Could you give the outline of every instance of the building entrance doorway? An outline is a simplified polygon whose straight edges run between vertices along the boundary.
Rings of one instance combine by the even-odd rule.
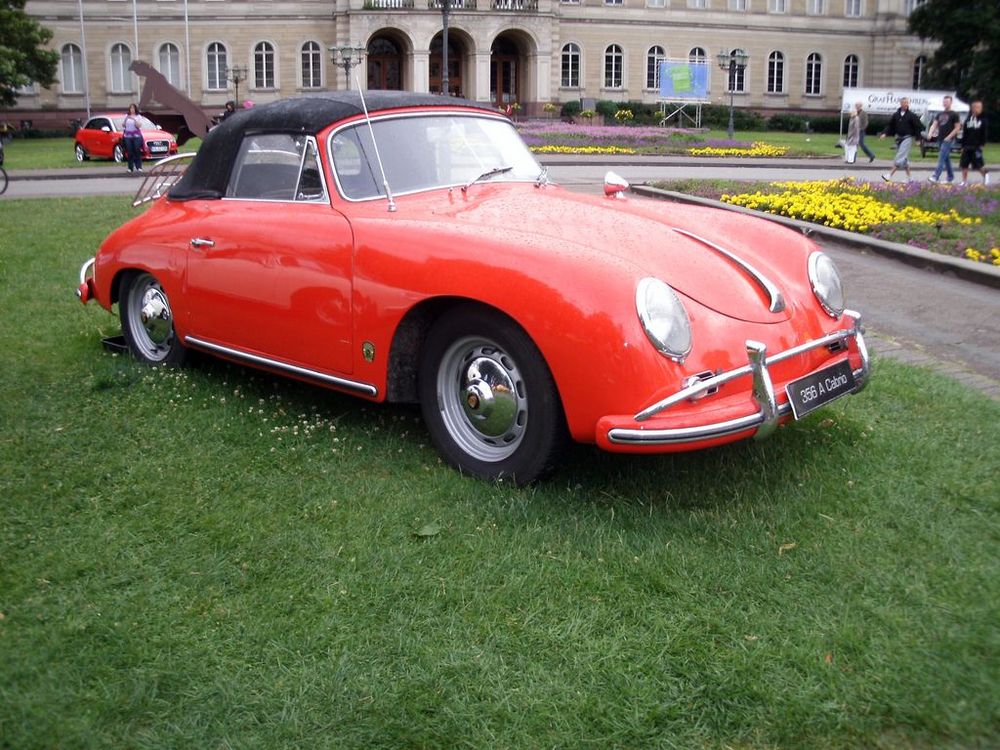
[[[448,93],[454,96],[464,96],[463,81],[463,71],[465,67],[466,49],[461,40],[454,31],[450,31],[448,49]],[[429,68],[429,90],[433,93],[441,93],[443,55],[442,34],[438,33],[432,40],[430,47]]]

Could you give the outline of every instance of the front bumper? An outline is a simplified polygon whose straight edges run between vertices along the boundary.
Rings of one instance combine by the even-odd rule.
[[[95,258],[90,258],[81,267],[79,274],[79,284],[76,290],[76,294],[81,303],[85,304],[89,301],[94,298],[94,274]]]
[[[859,313],[846,309],[844,316],[851,325],[778,353],[768,355],[764,344],[750,340],[746,341],[748,364],[697,382],[644,409],[630,418],[605,417],[598,422],[597,443],[607,450],[626,451],[657,447],[668,450],[673,446],[675,450],[722,443],[752,434],[759,439],[771,434],[780,422],[792,415],[791,405],[785,399],[779,403],[778,394],[771,377],[770,366],[814,350],[842,342],[846,344],[849,359],[852,355],[861,365],[853,370],[856,385],[851,393],[861,392],[870,377],[870,358],[863,335],[864,331]],[[661,414],[676,405],[697,399],[729,382],[746,377],[751,377],[752,411],[718,421],[675,427],[646,426],[652,419],[653,425],[666,421]]]

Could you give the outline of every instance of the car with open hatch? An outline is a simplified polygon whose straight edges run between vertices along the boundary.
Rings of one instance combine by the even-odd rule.
[[[771,434],[776,427],[866,386],[870,370],[860,314],[846,308],[841,280],[833,261],[805,235],[761,219],[719,210],[621,196],[628,184],[610,175],[604,196],[576,194],[552,184],[507,117],[473,102],[430,94],[341,92],[284,100],[239,112],[211,131],[190,164],[183,154],[152,169],[135,200],[149,209],[112,233],[81,269],[77,295],[119,313],[125,344],[136,358],[151,365],[180,365],[192,349],[355,395],[368,401],[418,403],[434,445],[452,466],[477,477],[531,483],[551,470],[569,439],[617,452],[656,453],[700,449]]]
[[[116,162],[124,162],[126,158],[123,129],[126,112],[94,114],[74,134],[74,156],[80,162],[91,159],[110,159]],[[179,153],[175,136],[161,128],[148,118],[139,114],[137,118],[143,137],[142,160],[162,159]]]

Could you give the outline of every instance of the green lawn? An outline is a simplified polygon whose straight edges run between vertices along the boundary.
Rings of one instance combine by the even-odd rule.
[[[57,168],[85,168],[115,165],[112,160],[94,159],[82,162],[76,160],[74,152],[74,139],[68,136],[64,138],[42,138],[14,139],[4,145],[5,159],[4,167],[9,170]],[[179,148],[179,152],[195,152],[201,144],[200,139],[192,139]]]
[[[871,748],[987,748],[1000,736],[1000,580],[997,475],[1000,405],[939,376],[879,361],[870,388],[762,442],[674,457],[626,458],[577,447],[550,482],[524,490],[465,479],[439,463],[415,409],[379,406],[202,358],[185,371],[150,370],[102,351],[99,338],[118,331],[114,317],[74,301],[75,273],[106,232],[133,213],[121,197],[0,202],[0,347],[0,494],[0,748],[262,747]]]

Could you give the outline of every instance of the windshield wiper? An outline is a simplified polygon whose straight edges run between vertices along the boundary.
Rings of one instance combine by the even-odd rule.
[[[494,177],[498,175],[512,171],[513,167],[509,166],[504,166],[500,167],[496,167],[483,173],[463,186],[461,191],[464,193],[474,184]]]

